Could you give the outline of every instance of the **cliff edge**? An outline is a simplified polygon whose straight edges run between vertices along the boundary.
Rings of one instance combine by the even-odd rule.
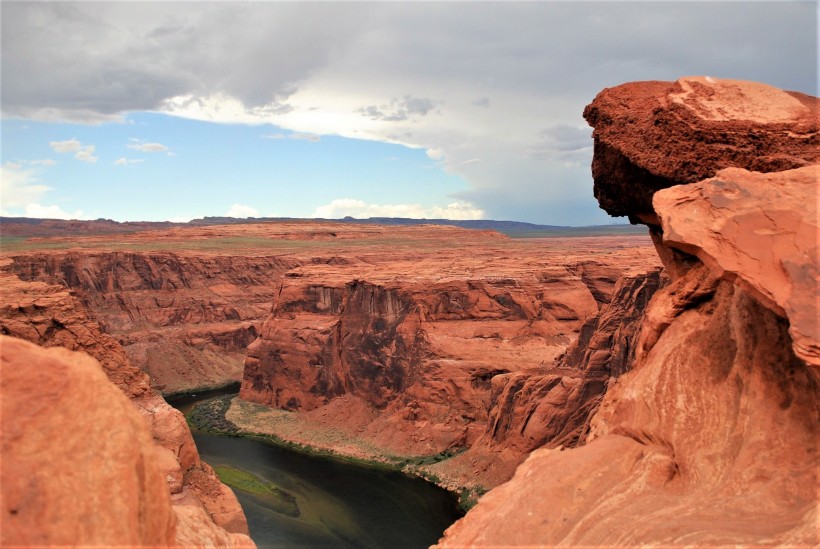
[[[203,505],[184,488],[172,497],[166,484],[168,451],[153,441],[148,427],[130,401],[108,380],[99,363],[86,354],[59,348],[45,349],[16,338],[0,336],[0,365],[2,369],[2,451],[0,509],[2,523],[0,542],[3,546],[119,546],[186,547],[195,546],[256,547],[246,534],[227,532],[214,523]]]
[[[248,533],[247,521],[234,493],[218,479],[212,468],[201,461],[190,431],[182,414],[168,404],[151,386],[149,375],[130,363],[121,345],[102,330],[96,320],[88,316],[76,297],[64,287],[35,281],[24,281],[5,270],[0,270],[0,333],[2,337],[3,433],[17,428],[15,406],[50,397],[48,376],[43,375],[43,388],[30,382],[29,392],[19,393],[26,385],[7,383],[13,375],[39,375],[36,371],[18,373],[17,369],[33,369],[39,354],[20,344],[17,338],[45,347],[59,347],[78,352],[66,359],[65,375],[81,378],[85,374],[71,370],[73,364],[86,364],[80,357],[82,352],[99,361],[96,368],[110,380],[111,389],[121,391],[149,432],[148,451],[166,483],[165,492],[176,514],[193,522],[176,530],[177,540],[181,536],[189,543],[209,543],[216,538],[229,545],[231,540],[252,545],[249,539],[234,536]],[[98,416],[106,416],[106,403],[84,390],[60,395],[66,402],[47,404],[61,413],[38,417],[39,426],[26,429],[66,430],[68,434],[95,428],[91,426],[73,426],[72,420],[93,421]],[[49,482],[59,486],[61,478],[89,476],[95,467],[82,459],[74,460],[67,470],[59,469],[43,475],[38,469],[37,461],[21,459],[16,465],[15,473],[25,476],[40,475],[38,483],[27,486],[31,497],[36,497]],[[13,446],[7,446],[4,439],[2,468],[5,476],[10,465]],[[124,433],[138,428],[119,425],[116,433]],[[71,500],[67,496],[52,508],[53,512]],[[96,374],[89,374],[89,384],[106,385],[94,381]],[[103,441],[89,441],[91,449],[97,444],[103,445]],[[50,448],[62,448],[56,438]],[[95,489],[92,483],[86,491],[89,495]],[[81,386],[83,380],[77,379],[71,382]],[[0,266],[6,265],[8,260],[0,260]],[[86,370],[94,370],[92,366],[81,366]],[[21,433],[27,438],[37,434]],[[94,451],[106,452],[106,446]],[[48,523],[40,526],[48,531]],[[47,456],[46,446],[41,449]]]
[[[818,542],[816,489],[818,413],[817,252],[818,133],[817,98],[756,83],[691,76],[674,82],[636,82],[602,91],[584,112],[595,131],[594,179],[596,197],[606,211],[648,224],[659,255],[671,281],[654,295],[646,310],[631,371],[612,384],[592,421],[587,445],[576,449],[538,449],[519,467],[511,481],[487,493],[470,513],[446,532],[439,547],[539,546],[742,545],[816,546]]]

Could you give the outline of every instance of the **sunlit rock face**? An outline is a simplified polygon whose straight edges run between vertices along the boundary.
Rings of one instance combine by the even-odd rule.
[[[45,349],[17,338],[0,336],[0,363],[2,367],[2,463],[0,467],[2,527],[0,538],[3,546],[142,546],[151,547],[200,546],[255,547],[246,534],[230,533],[215,524],[206,507],[179,482],[175,494],[169,493],[169,485],[180,468],[172,454],[153,440],[150,429],[130,400],[108,379],[99,363],[87,354],[60,348]]]
[[[520,402],[514,391],[501,389],[508,380],[552,375],[561,358],[579,337],[590,338],[602,316],[616,310],[610,302],[625,291],[621,285],[659,270],[649,239],[643,236],[611,236],[515,240],[497,233],[440,226],[403,227],[322,222],[285,222],[144,230],[111,236],[86,223],[70,236],[44,234],[31,249],[5,253],[0,266],[0,329],[41,345],[83,350],[101,361],[110,379],[129,395],[151,425],[154,438],[169,451],[163,460],[172,493],[187,485],[206,503],[214,520],[232,530],[241,529],[241,514],[230,511],[230,493],[215,482],[207,486],[203,479],[213,477],[200,462],[183,418],[157,395],[221,384],[246,373],[243,395],[254,401],[311,415],[310,419],[365,440],[380,453],[426,456],[468,448],[481,438],[482,465],[474,467],[472,454],[439,475],[459,483],[489,486],[505,481],[528,452],[545,441],[581,440],[610,375],[599,370],[586,382],[578,359],[556,375],[575,387],[565,406],[544,404],[519,435],[520,411],[493,409],[501,393]],[[560,428],[547,412],[559,408],[568,422]],[[247,369],[242,365],[248,343]]]
[[[612,214],[657,225],[652,199],[657,190],[675,185],[692,183],[714,176],[719,169],[735,167],[762,172],[784,171],[816,163],[820,157],[816,99],[801,93],[784,91],[759,83],[701,77],[687,77],[672,83],[660,81],[628,83],[602,91],[584,111],[584,117],[594,129],[594,154],[592,168],[595,195],[603,209]]]
[[[589,339],[600,323],[607,325],[612,337],[619,322],[603,320],[620,306],[610,306],[615,296],[643,294],[631,285],[656,288],[660,282],[657,261],[647,248],[607,251],[559,248],[556,241],[528,249],[528,256],[513,257],[502,244],[491,242],[466,254],[453,251],[453,257],[397,257],[374,264],[359,263],[300,267],[285,273],[270,315],[261,326],[259,338],[248,347],[241,399],[302,413],[345,405],[328,423],[342,429],[357,425],[356,435],[398,454],[430,455],[472,447],[479,439],[486,440],[479,474],[455,469],[441,472],[449,478],[492,485],[507,479],[525,454],[547,440],[560,436],[577,440],[584,429],[590,400],[600,399],[612,372],[605,368],[582,382],[586,375],[575,357],[559,367],[561,358],[579,337]],[[561,427],[539,412],[520,441],[512,431],[524,418],[525,410],[512,410],[498,399],[515,399],[513,387],[548,376],[574,386],[564,397],[565,405],[554,403],[567,418]],[[495,444],[509,435],[509,443],[500,443],[511,451],[501,457]],[[350,416],[354,409],[364,414],[360,420]],[[465,464],[476,456],[460,457]],[[600,337],[601,348],[609,345]]]
[[[172,407],[153,389],[148,375],[131,364],[122,346],[102,330],[98,322],[89,316],[80,300],[63,286],[23,280],[4,269],[0,274],[0,333],[9,337],[3,345],[4,360],[18,368],[35,368],[20,354],[24,351],[40,355],[14,343],[19,338],[44,347],[58,347],[79,352],[73,357],[90,356],[99,361],[97,368],[111,383],[111,389],[118,390],[130,400],[130,405],[141,419],[142,427],[134,427],[130,419],[120,429],[124,435],[135,429],[147,428],[150,444],[140,452],[147,452],[158,467],[175,514],[178,509],[195,512],[197,522],[208,527],[202,530],[220,539],[232,537],[225,531],[248,534],[245,516],[233,492],[219,481],[212,469],[200,461],[199,455],[184,417]],[[95,385],[89,390],[84,389],[72,397],[70,391],[59,398],[78,400],[71,403],[82,422],[106,415],[106,400],[99,403],[95,397],[83,397],[101,385]],[[96,465],[79,460],[70,466],[53,472],[52,482],[60,483],[63,476],[94,479]],[[16,394],[21,388],[16,385],[3,390],[4,401],[26,402],[27,395]],[[3,412],[4,431],[16,427],[16,414]],[[59,451],[60,441],[42,440],[43,450]],[[67,421],[62,412],[47,417],[55,421]],[[20,462],[21,470],[34,467],[36,462]],[[83,359],[68,360],[69,366],[76,362],[84,364]],[[43,425],[46,429],[63,428],[59,425]],[[88,489],[91,495],[98,487],[94,485]],[[94,426],[83,426],[76,429],[90,429]],[[135,434],[136,442],[145,442]],[[69,544],[70,537],[62,538]]]
[[[539,365],[540,355],[561,353],[572,335],[598,308],[593,296],[579,278],[564,270],[546,286],[534,275],[522,279],[422,280],[350,280],[344,269],[339,274],[316,270],[305,276],[286,278],[271,317],[262,325],[260,338],[249,347],[241,398],[281,408],[308,411],[325,405],[341,395],[353,395],[381,413],[379,419],[369,429],[373,435],[389,444],[425,455],[471,444],[485,428],[492,377]]]
[[[148,373],[155,387],[166,394],[219,386],[241,379],[245,347],[256,338],[259,324],[268,313],[278,278],[297,262],[268,257],[245,257],[200,253],[67,251],[15,255],[7,268],[25,281],[42,281],[71,289],[85,310],[89,311],[105,333],[120,343],[130,363]],[[113,237],[100,237],[103,243]]]
[[[649,223],[658,252],[671,282],[656,293],[646,309],[632,369],[609,388],[591,424],[586,446],[572,450],[538,449],[517,470],[513,480],[489,492],[469,514],[446,532],[440,547],[518,545],[527,546],[754,545],[814,546],[818,543],[816,490],[818,413],[817,312],[817,99],[753,83],[697,77],[671,82],[636,82],[602,91],[584,113],[595,129],[596,146],[593,167],[597,196],[605,210]]]

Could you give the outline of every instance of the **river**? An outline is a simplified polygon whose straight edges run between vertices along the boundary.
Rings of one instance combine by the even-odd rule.
[[[460,517],[454,496],[431,483],[396,472],[321,456],[310,455],[252,439],[212,435],[194,430],[193,435],[202,459],[214,467],[228,467],[245,472],[262,481],[274,485],[285,494],[292,508],[290,513],[274,510],[270,495],[234,489],[247,517],[251,536],[260,548],[276,547],[283,548],[424,548],[436,542],[447,527]],[[185,412],[198,402],[227,392],[222,392],[170,399],[171,404]]]

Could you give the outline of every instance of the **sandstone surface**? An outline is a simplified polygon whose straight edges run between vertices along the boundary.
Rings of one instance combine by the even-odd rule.
[[[518,469],[513,479],[484,496],[475,508],[446,532],[441,547],[550,546],[644,546],[769,545],[809,547],[817,545],[818,388],[816,324],[803,315],[812,309],[816,323],[817,253],[816,177],[817,143],[816,99],[752,83],[688,77],[677,82],[632,83],[603,91],[584,113],[595,129],[596,145],[593,167],[597,196],[605,210],[648,222],[671,283],[655,293],[647,308],[635,351],[634,367],[610,387],[592,420],[586,446],[573,449],[538,449]]]
[[[99,363],[87,355],[60,348],[44,349],[16,338],[0,336],[0,354],[2,369],[2,491],[0,495],[2,546],[215,546],[254,547],[249,537],[242,534],[231,534],[216,525],[195,498],[188,498],[188,508],[172,505],[163,467],[166,449],[155,444],[147,426],[128,398],[109,381]]]
[[[657,81],[628,83],[602,91],[584,111],[584,117],[594,129],[594,155],[592,165],[595,195],[603,209],[612,214],[658,225],[652,205],[652,197],[657,190],[680,184],[692,183],[714,176],[719,169],[736,167],[762,172],[782,171],[806,166],[820,160],[820,142],[816,98],[797,92],[784,91],[760,83],[705,77],[686,77],[674,82]]]
[[[509,478],[514,468],[531,449],[560,435],[575,442],[614,372],[604,368],[582,368],[580,359],[557,363],[587,325],[589,339],[616,294],[626,304],[626,294],[644,302],[659,283],[657,262],[646,238],[551,239],[527,242],[464,240],[455,248],[444,246],[432,252],[386,250],[357,257],[344,264],[302,266],[286,272],[269,318],[262,324],[259,337],[248,349],[241,399],[300,413],[318,434],[322,425],[346,433],[355,448],[375,447],[392,456],[430,456],[461,452],[486,437],[481,449],[428,468],[437,476],[460,485],[494,485]],[[603,353],[625,340],[618,335],[627,308],[614,306],[599,344]],[[245,407],[230,416],[244,429],[269,431],[269,427],[249,419]],[[516,395],[521,383],[552,380],[535,393]],[[266,417],[281,427],[277,435],[292,439],[290,423]],[[521,405],[494,410],[500,395]],[[532,414],[540,401],[553,401]],[[563,419],[550,417],[558,409]],[[517,389],[501,390],[508,383]],[[521,436],[522,424],[530,427]]]
[[[12,261],[4,268],[26,281],[40,281],[69,288],[105,333],[121,343],[131,363],[149,373],[156,388],[166,395],[218,387],[241,380],[246,346],[256,338],[261,321],[268,315],[280,277],[288,270],[304,264],[344,264],[366,247],[375,255],[395,243],[405,255],[452,242],[465,235],[491,241],[504,238],[496,232],[468,231],[451,227],[389,227],[294,221],[220,226],[191,226],[117,234],[93,234],[29,238],[21,245],[4,247],[4,256]],[[92,222],[79,222],[82,228]]]
[[[512,477],[516,467],[536,448],[576,447],[585,443],[590,421],[610,385],[631,367],[646,306],[650,298],[664,282],[659,268],[645,273],[626,275],[622,277],[600,312],[590,317],[583,325],[577,340],[550,366],[537,371],[529,370],[495,376],[492,380],[487,424],[484,433],[466,452],[428,468],[436,475],[469,486],[477,483],[484,487],[494,486]]]
[[[147,372],[158,389],[167,394],[223,385],[241,378],[244,349],[256,336],[259,321],[268,313],[276,280],[290,264],[273,258],[198,255],[170,252],[141,253],[114,251],[69,251],[15,255],[9,268],[24,281],[43,281],[71,289],[99,324],[105,333],[120,342],[132,364]]]
[[[817,324],[820,299],[818,291],[818,183],[820,179],[820,166],[814,165],[793,170],[764,174],[736,168],[721,170],[716,177],[688,186],[667,189],[655,194],[654,207],[659,213],[662,225],[664,245],[697,257],[719,276],[740,285],[764,305],[788,320],[795,354],[814,367],[820,367],[820,329]]]
[[[90,325],[109,351],[94,354],[104,361],[120,356],[112,372],[132,371],[135,364],[151,374],[153,385],[167,392],[206,385],[236,368],[240,351],[259,333],[249,356],[244,394],[251,400],[295,410],[304,427],[294,430],[289,419],[279,436],[322,447],[329,446],[367,457],[387,455],[426,457],[463,450],[487,434],[495,398],[506,375],[544,376],[584,329],[586,336],[618,290],[620,282],[658,268],[646,236],[614,236],[513,240],[493,232],[444,227],[404,227],[292,222],[178,228],[124,234],[34,238],[7,253],[3,273],[11,282],[2,316],[3,328],[44,345],[64,345],[57,324],[71,324],[70,334]],[[529,438],[547,439],[560,432],[577,440],[610,374],[595,373],[594,391],[578,380],[586,376],[577,360],[556,374],[574,386],[563,429],[541,427],[545,413],[528,422],[527,442],[504,451],[505,432],[520,427],[527,405],[506,410],[494,430],[501,443],[483,445],[478,468],[470,461],[435,473],[464,484],[494,485],[509,478],[515,465],[536,445]],[[176,457],[181,470],[167,472],[172,491],[181,486],[199,486],[188,470],[203,471],[181,418],[154,396],[137,400],[158,441]],[[54,318],[54,304],[42,301],[49,291],[56,294],[66,314]],[[203,492],[203,502],[218,500],[218,483]],[[27,291],[40,307],[16,306]],[[304,440],[307,432],[328,434],[315,441]],[[208,507],[215,519],[222,515],[217,502]],[[278,368],[276,355],[287,357],[287,368]],[[269,425],[244,426],[269,433]],[[65,317],[71,310],[77,319],[70,323]],[[87,343],[75,347],[95,353]],[[260,327],[274,305],[274,314]],[[230,528],[228,518],[217,521]]]
[[[199,499],[198,505],[208,510],[203,521],[216,521],[217,525],[235,532],[248,534],[247,525],[241,507],[232,492],[221,483],[209,467],[201,462],[189,429],[182,415],[153,390],[149,376],[131,364],[120,344],[102,330],[97,322],[88,316],[81,302],[64,287],[45,283],[23,281],[6,270],[0,270],[0,334],[23,339],[44,347],[59,347],[83,352],[99,360],[106,375],[131,401],[149,428],[155,442],[159,445],[152,454],[160,466],[168,486],[166,490],[173,494],[192,491],[188,499]]]

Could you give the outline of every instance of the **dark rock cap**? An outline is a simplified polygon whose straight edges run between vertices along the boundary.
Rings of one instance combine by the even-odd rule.
[[[584,117],[594,129],[594,155],[592,166],[594,193],[602,209],[615,216],[628,216],[633,223],[659,224],[652,206],[652,197],[657,190],[675,185],[695,182],[714,176],[719,169],[734,167],[761,172],[774,172],[797,168],[816,163],[820,158],[817,98],[797,92],[784,91],[761,83],[696,76],[682,78],[675,82],[656,81],[634,82],[602,90],[584,110]]]

